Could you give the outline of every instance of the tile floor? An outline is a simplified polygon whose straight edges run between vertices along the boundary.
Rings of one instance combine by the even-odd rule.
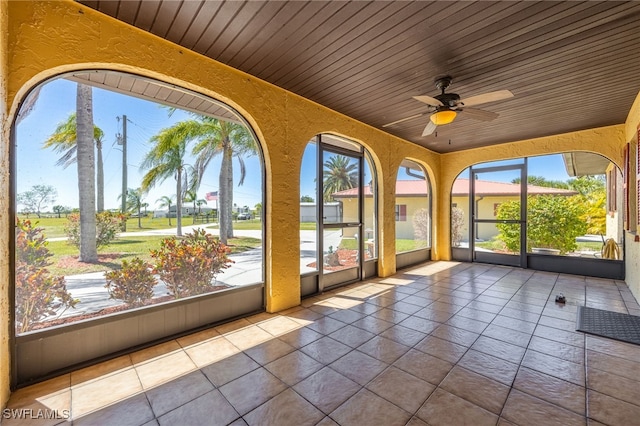
[[[303,301],[302,305],[277,314],[258,314],[121,357],[20,390],[12,395],[8,408],[30,410],[32,417],[41,410],[52,410],[76,424],[117,425],[433,425],[640,425],[640,346],[590,336],[575,331],[577,304],[640,315],[640,307],[623,282],[486,265],[435,261],[394,275],[355,284]],[[22,424],[56,424],[70,421],[58,419],[26,420]],[[556,305],[554,299],[559,292],[567,296],[567,305]],[[17,419],[4,419],[3,425],[19,424]]]

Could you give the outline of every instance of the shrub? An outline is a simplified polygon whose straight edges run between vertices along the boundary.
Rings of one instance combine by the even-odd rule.
[[[575,238],[586,233],[587,225],[583,220],[584,206],[574,197],[540,195],[528,197],[527,204],[527,252],[534,247],[558,249],[563,254],[575,250],[577,246]],[[520,249],[520,224],[496,224],[500,232],[498,238],[504,241],[509,250],[517,253]],[[511,201],[500,205],[497,216],[501,220],[519,218],[520,205],[519,201]]]
[[[416,248],[423,247],[427,247],[429,241],[430,229],[430,221],[429,210],[425,208],[421,208],[415,212],[413,219],[414,237],[416,241]]]
[[[61,309],[65,310],[76,305],[80,301],[72,298],[66,288],[66,284],[63,276],[52,276],[46,267],[51,265],[49,259],[53,254],[48,250],[46,241],[41,228],[34,228],[29,220],[22,221],[18,218],[16,229],[16,273],[15,278],[16,282],[15,295],[16,304],[15,311],[17,332],[21,333],[31,330],[34,324],[47,316],[54,315]]]
[[[114,213],[107,211],[96,213],[96,246],[99,248],[107,245],[115,239],[122,228],[124,221],[126,221],[126,216],[119,213]],[[68,221],[65,227],[65,231],[67,235],[69,243],[78,248],[80,247],[80,217],[79,213],[73,213],[68,216]]]
[[[211,290],[214,286],[213,282],[217,274],[222,270],[228,268],[233,261],[227,257],[231,250],[225,245],[204,230],[198,229],[184,236],[183,240],[179,240],[174,237],[163,239],[159,250],[151,250],[151,255],[156,261],[154,271],[166,285],[172,295],[176,298],[186,297],[203,293]]]
[[[451,208],[451,233],[452,243],[454,247],[459,247],[463,237],[464,219],[464,211],[460,208],[455,206]]]
[[[111,299],[118,299],[123,301],[133,307],[138,307],[147,303],[153,296],[153,287],[158,283],[152,272],[151,265],[136,256],[129,262],[123,259],[121,269],[110,271],[105,273],[105,277],[107,282],[105,286],[108,289]]]

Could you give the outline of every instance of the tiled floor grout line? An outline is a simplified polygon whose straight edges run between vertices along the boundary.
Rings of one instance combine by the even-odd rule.
[[[155,422],[166,415],[180,413],[211,399],[195,400],[214,392],[237,413],[233,423],[256,421],[258,417],[294,395],[321,414],[320,422],[339,421],[353,408],[366,401],[381,401],[409,416],[407,421],[421,423],[440,401],[459,401],[474,410],[480,409],[494,417],[496,422],[507,421],[518,423],[514,404],[525,402],[549,407],[562,415],[578,416],[587,422],[591,419],[602,422],[603,408],[591,416],[589,379],[591,370],[600,384],[608,375],[624,375],[613,369],[589,370],[587,334],[571,331],[568,322],[575,321],[573,306],[586,304],[588,297],[630,310],[622,289],[615,284],[617,297],[612,297],[609,281],[590,280],[585,277],[531,272],[497,266],[483,268],[467,267],[429,275],[399,273],[394,276],[408,281],[407,291],[399,291],[405,284],[384,283],[382,279],[350,285],[315,297],[314,302],[289,313],[298,317],[278,313],[271,315],[258,314],[221,332],[189,340],[174,339],[171,343],[195,365],[195,369],[178,377],[161,381],[147,389],[131,355],[126,355]],[[320,409],[318,395],[310,397],[294,388],[324,369],[355,384],[353,393],[327,412]],[[161,415],[157,414],[152,403],[157,404],[158,390],[153,397],[152,391],[194,373],[203,376],[210,389],[196,396],[189,394],[188,398]],[[263,371],[254,377],[268,377],[275,383],[267,398],[245,413],[240,400],[221,388],[259,370]],[[408,405],[382,390],[386,380],[397,380],[405,374],[429,384],[431,391],[423,397],[422,393]],[[582,407],[558,397],[541,396],[538,390],[525,384],[534,377],[582,390]],[[236,352],[220,360],[205,364],[201,355],[187,349],[223,337]],[[500,386],[499,401],[487,405],[459,384],[464,377],[477,377],[481,382]],[[302,349],[326,337],[330,341],[345,346],[336,360],[331,356],[321,361]],[[295,353],[319,363],[319,367],[301,369],[295,376],[281,375],[289,361],[271,369],[267,366]],[[615,355],[616,347],[594,338],[593,344],[598,364],[614,358],[635,362],[636,352],[621,352],[622,356]],[[240,368],[220,385],[205,367],[234,356],[243,356],[229,364]],[[599,404],[610,400],[634,406],[611,389],[595,383],[593,396]],[[259,329],[256,342],[242,351],[238,338],[230,340],[226,336],[244,330]],[[438,360],[430,379],[423,379],[411,361]],[[353,361],[370,359],[375,369],[367,373],[345,374]],[[554,306],[554,297],[560,290],[575,295],[567,310]],[[143,364],[171,354],[175,351],[168,346],[166,353],[157,351],[135,357]],[[495,361],[517,364],[506,368],[507,376],[496,375],[487,369]],[[134,397],[137,393],[82,414],[79,419]],[[545,367],[553,358],[571,368],[563,372]],[[68,376],[70,410],[74,408],[74,388],[72,374]],[[299,334],[288,340],[283,337],[302,330],[308,330],[318,334]],[[337,333],[348,328],[344,335],[350,344],[343,343]],[[287,317],[292,324],[267,323]],[[506,352],[490,353],[493,343]],[[325,319],[318,332],[310,326]],[[112,375],[115,370],[100,375],[96,380]],[[342,300],[361,300],[360,306]],[[574,372],[583,375],[583,380],[575,380]],[[277,327],[294,327],[281,333]],[[509,333],[498,338],[501,329]],[[145,371],[145,381],[149,383],[150,376]],[[415,354],[397,364],[410,353]],[[244,357],[253,364],[244,364]],[[494,299],[477,300],[484,296]],[[485,334],[490,326],[497,327]],[[473,349],[474,357],[467,357]]]

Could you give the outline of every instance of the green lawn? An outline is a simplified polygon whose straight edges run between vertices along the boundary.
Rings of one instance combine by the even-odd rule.
[[[39,219],[34,215],[30,215],[29,219],[33,225],[44,229],[45,238],[57,238],[66,236],[64,229],[68,221],[64,214],[61,218],[53,217],[43,217]],[[175,218],[170,219],[172,226],[169,226],[169,219],[165,218],[159,218],[145,217],[140,219],[141,227],[138,227],[138,218],[131,218],[127,220],[127,231],[131,232],[147,230],[153,230],[170,228],[176,226]],[[192,225],[192,219],[190,218],[183,218],[183,225]],[[20,220],[28,219],[25,216],[19,215]]]
[[[128,218],[126,232],[132,232],[148,230],[167,229],[176,227],[176,218],[171,218],[171,226],[168,218],[152,218],[150,213],[149,215],[140,219],[140,227],[138,227],[138,218]],[[66,236],[64,230],[67,220],[63,215],[61,218],[49,217],[44,217],[39,219],[34,215],[30,215],[29,220],[35,225],[44,229],[45,238],[57,238]],[[263,223],[260,219],[253,219],[251,220],[237,220],[233,222],[233,228],[239,230],[258,230],[262,229]],[[300,224],[300,230],[316,230],[316,222],[304,222]],[[193,217],[182,217],[182,226],[193,225]],[[209,228],[216,228],[218,224],[197,222],[196,224]],[[26,219],[24,215],[19,215],[20,219]]]
[[[423,248],[426,248],[426,242],[421,240],[398,239],[396,242],[396,253],[406,252]],[[357,240],[354,238],[343,238],[340,244],[339,248],[344,249],[351,249],[349,250],[357,249]]]
[[[167,236],[151,236],[147,237],[120,237],[112,243],[100,249],[97,254],[109,254],[109,258],[94,264],[83,264],[73,261],[78,255],[78,249],[64,241],[50,241],[47,246],[53,255],[49,260],[53,263],[48,269],[56,275],[67,275],[116,269],[120,267],[122,260],[130,260],[135,257],[139,257],[149,262],[153,261],[148,250],[159,248],[161,240]],[[261,245],[261,239],[246,237],[229,239],[228,245],[232,250],[232,254],[243,252]]]

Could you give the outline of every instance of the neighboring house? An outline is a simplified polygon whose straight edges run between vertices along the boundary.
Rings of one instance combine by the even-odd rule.
[[[416,213],[423,209],[429,209],[429,196],[427,183],[423,180],[397,180],[396,185],[396,204],[395,209],[396,239],[414,239],[413,219]],[[476,198],[476,208],[480,219],[495,219],[498,207],[504,202],[518,200],[520,196],[520,185],[511,183],[476,180],[475,184]],[[452,193],[452,206],[458,207],[463,211],[464,221],[462,233],[465,241],[468,235],[469,207],[469,179],[459,178],[454,183]],[[343,206],[343,214],[345,218],[356,217],[357,207],[356,198],[359,191],[354,188],[333,194],[334,199],[341,201]],[[548,195],[569,196],[576,195],[577,192],[564,189],[528,185],[528,195]],[[476,234],[477,239],[488,240],[499,233],[494,224],[479,224]],[[371,189],[367,186],[365,190],[365,211],[373,211],[373,200]],[[373,228],[373,218],[365,217],[365,228]],[[343,236],[353,237],[357,231],[345,228]]]
[[[164,218],[168,217],[175,218],[177,211],[177,206],[173,205],[169,207],[169,211],[165,210],[158,210],[154,211],[153,218]],[[184,217],[192,215],[194,209],[192,204],[188,206],[183,205],[182,210],[182,216]],[[213,212],[214,208],[204,207],[196,207],[196,213],[205,215]]]
[[[429,186],[425,180],[398,180],[396,183],[396,203],[395,210],[396,232],[396,239],[414,239],[413,219],[416,213],[423,209],[429,210]],[[341,202],[343,207],[343,214],[346,221],[353,220],[357,220],[357,202],[358,188],[348,189],[333,194],[333,198]],[[364,212],[374,212],[374,201],[372,192],[370,186],[366,186],[364,193],[365,201]],[[365,214],[364,226],[365,230],[370,229],[375,229],[373,215],[369,215]],[[343,235],[347,237],[353,237],[358,230],[352,229],[345,229]],[[372,235],[364,235],[368,239]]]
[[[501,204],[510,201],[516,201],[520,199],[521,188],[520,184],[505,182],[496,182],[480,180],[475,180],[475,208],[478,219],[496,219],[498,209]],[[469,233],[468,225],[470,216],[469,211],[470,207],[469,200],[470,183],[468,178],[458,178],[454,183],[452,191],[452,207],[458,207],[463,211],[464,222],[462,231],[463,241],[467,241]],[[570,190],[532,185],[527,185],[527,192],[528,196],[543,195],[572,196],[578,193]],[[496,227],[493,223],[482,223],[477,225],[475,232],[477,240],[490,240],[499,233]]]

